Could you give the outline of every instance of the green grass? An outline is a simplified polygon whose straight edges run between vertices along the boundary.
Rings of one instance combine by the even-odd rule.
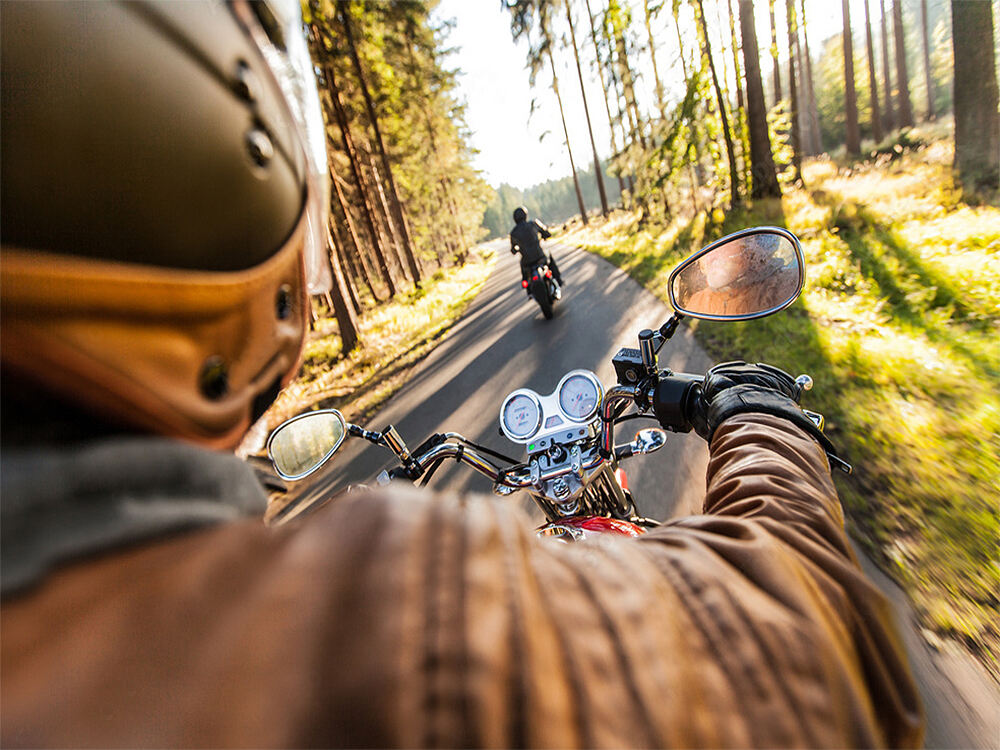
[[[807,262],[807,286],[801,300],[784,312],[765,320],[732,324],[692,322],[696,335],[714,358],[772,362],[795,374],[808,372],[817,384],[803,404],[827,415],[829,435],[856,468],[854,477],[837,479],[853,533],[909,592],[924,627],[965,644],[997,675],[1000,650],[1000,565],[997,558],[1000,524],[1000,209],[960,204],[950,176],[951,142],[938,141],[886,164],[840,170],[830,161],[814,161],[805,166],[806,189],[787,190],[784,198],[734,212],[678,222],[663,230],[637,232],[626,215],[575,240],[615,263],[666,301],[665,283],[670,270],[684,256],[713,239],[746,226],[764,224],[785,225],[801,238]]]

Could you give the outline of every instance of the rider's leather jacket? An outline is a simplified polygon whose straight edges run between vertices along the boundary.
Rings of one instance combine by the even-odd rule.
[[[843,517],[823,450],[806,434],[779,417],[745,414],[724,421],[712,439],[703,514],[674,521],[638,539],[603,537],[570,545],[536,537],[516,504],[504,499],[426,493],[395,486],[337,499],[297,524],[270,530],[252,519],[209,526],[143,543],[106,539],[102,554],[65,563],[2,603],[2,746],[253,746],[826,747],[918,747],[923,736],[920,703],[885,599],[861,573],[843,529]],[[59,508],[60,456],[42,456],[49,510],[26,519],[4,517],[5,547],[8,520],[42,540],[94,513],[115,514],[96,499],[120,491],[122,466],[98,472],[70,471],[63,493],[95,505]],[[168,487],[172,471],[138,482],[125,493],[132,513],[149,498],[161,498],[154,515],[171,511],[163,496],[215,497],[222,485],[208,458],[180,487]]]
[[[511,253],[521,252],[521,265],[526,266],[545,261],[546,257],[541,247],[540,238],[547,239],[552,235],[546,226],[536,219],[517,223],[510,233]]]

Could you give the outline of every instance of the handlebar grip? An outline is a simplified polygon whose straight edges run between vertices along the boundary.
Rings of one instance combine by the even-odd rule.
[[[692,429],[691,418],[695,401],[700,395],[703,376],[683,373],[674,373],[659,379],[654,390],[652,407],[656,417],[662,427],[673,432],[686,433]]]

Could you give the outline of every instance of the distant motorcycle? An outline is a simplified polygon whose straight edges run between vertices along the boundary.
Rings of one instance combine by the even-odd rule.
[[[335,410],[310,412],[288,420],[271,434],[267,449],[277,473],[285,480],[302,480],[329,460],[347,436],[358,437],[392,451],[400,465],[378,476],[378,484],[399,480],[426,483],[444,460],[461,462],[489,478],[497,495],[507,495],[526,490],[547,518],[537,534],[572,541],[594,534],[640,535],[660,522],[641,516],[620,463],[630,458],[654,452],[667,442],[667,432],[690,432],[693,406],[699,397],[703,376],[660,369],[657,360],[658,350],[674,334],[683,316],[722,321],[748,320],[776,313],[798,298],[804,283],[804,262],[797,238],[785,229],[764,227],[745,230],[720,240],[692,255],[673,271],[668,282],[669,297],[676,312],[657,331],[645,330],[638,333],[639,349],[623,348],[613,358],[618,383],[606,389],[593,371],[578,369],[564,374],[551,394],[540,394],[524,387],[513,391],[501,402],[499,418],[501,433],[526,451],[526,460],[510,458],[452,432],[435,434],[411,451],[392,425],[377,433],[349,423]],[[543,264],[524,283],[538,286],[543,313],[551,315],[551,295],[559,290]],[[615,444],[615,425],[636,418],[654,419],[660,427],[640,429],[630,443]],[[800,390],[811,389],[812,379],[804,375],[795,380]],[[822,429],[822,415],[805,412]],[[851,467],[832,457],[847,472]]]
[[[545,318],[550,320],[553,316],[553,308],[555,301],[561,299],[561,288],[548,265],[544,262],[538,262],[532,269],[527,278],[522,280],[522,288],[528,289],[530,296],[534,298],[540,307]]]

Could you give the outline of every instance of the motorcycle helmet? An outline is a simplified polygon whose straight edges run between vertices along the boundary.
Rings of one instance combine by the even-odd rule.
[[[527,220],[527,213],[526,209],[522,206],[515,209],[513,213],[513,218],[516,224],[522,223]]]
[[[2,367],[6,373],[117,424],[219,447],[232,447],[296,371],[308,320],[308,295],[330,287],[326,247],[328,192],[323,122],[297,0],[226,3],[157,3],[4,2],[0,50],[2,117],[0,310]]]

